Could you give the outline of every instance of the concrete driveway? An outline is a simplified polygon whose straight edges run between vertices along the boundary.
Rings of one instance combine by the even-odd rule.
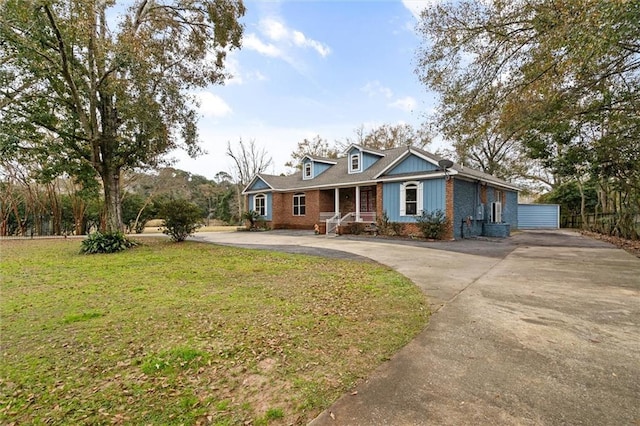
[[[640,425],[640,259],[605,243],[592,240],[571,232],[522,232],[506,240],[470,240],[435,243],[408,241],[390,241],[352,237],[325,237],[304,233],[274,231],[266,233],[198,233],[197,239],[223,244],[341,257],[368,258],[390,266],[411,279],[427,294],[433,314],[427,328],[357,388],[357,394],[344,396],[311,423],[320,425]]]

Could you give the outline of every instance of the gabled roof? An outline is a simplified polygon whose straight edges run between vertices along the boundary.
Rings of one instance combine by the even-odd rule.
[[[318,162],[333,165],[337,164],[337,159],[332,159],[324,157],[309,155],[311,154],[308,154],[303,157],[302,156],[301,162],[302,162],[307,158],[314,162]]]
[[[393,159],[393,161],[384,169],[379,172],[374,178],[378,178],[389,172],[407,158],[411,155],[415,155],[420,158],[432,164],[437,167],[439,167],[438,163],[441,159],[436,156],[425,151],[414,148],[408,145],[405,150]]]
[[[260,192],[265,190],[249,190],[257,178],[262,179],[275,192],[301,191],[311,189],[342,187],[357,185],[373,185],[378,182],[414,177],[429,177],[444,176],[445,170],[424,171],[399,175],[385,175],[410,155],[415,155],[437,166],[442,157],[436,155],[415,147],[407,146],[380,151],[360,147],[354,144],[357,148],[380,156],[381,158],[365,170],[359,173],[353,174],[348,173],[349,158],[345,157],[329,160],[334,164],[321,174],[312,179],[304,180],[301,170],[289,176],[279,176],[263,174],[258,174],[244,190],[244,194]],[[448,174],[469,179],[483,181],[498,186],[514,190],[520,190],[517,186],[480,171],[455,164],[447,170]],[[315,157],[307,156],[315,160]]]
[[[261,175],[260,173],[255,175],[249,183],[248,183],[243,192],[248,190],[251,187],[258,181],[261,181],[267,185],[270,189],[274,189],[274,187],[270,184],[269,180],[264,178],[262,174]],[[268,176],[270,175],[266,175],[264,176]]]
[[[361,146],[354,143],[351,143],[344,151],[345,155],[354,147],[363,152],[366,152],[375,155],[383,157],[385,156],[385,151],[375,149]]]

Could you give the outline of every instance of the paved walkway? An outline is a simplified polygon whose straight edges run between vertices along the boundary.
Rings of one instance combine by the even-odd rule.
[[[524,232],[506,240],[471,240],[437,243],[403,242],[351,237],[326,237],[303,233],[274,231],[266,233],[198,233],[198,239],[222,244],[333,256],[366,257],[390,266],[411,279],[427,294],[433,313],[428,327],[356,389],[357,395],[345,395],[313,421],[312,425],[432,425],[640,425],[640,259],[607,244],[567,232]]]

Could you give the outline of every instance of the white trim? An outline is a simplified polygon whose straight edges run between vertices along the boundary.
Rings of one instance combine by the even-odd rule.
[[[356,186],[355,189],[355,204],[356,222],[360,222],[360,186]]]
[[[385,157],[386,156],[384,153],[373,150],[367,148],[354,143],[351,143],[342,153],[347,154],[352,150],[350,149],[355,148],[361,152],[367,152],[367,153],[381,157]]]
[[[507,184],[503,184],[484,179],[468,174],[460,174],[456,179],[463,180],[467,182],[478,183],[478,182],[486,184],[486,185],[497,189],[501,189],[519,192],[523,190],[516,186],[511,186]],[[449,175],[458,174],[458,172],[454,173],[451,169]]]
[[[303,166],[302,175],[303,180],[308,180],[313,179],[314,175],[313,170],[314,166],[313,161],[308,161],[310,162],[303,162]],[[309,168],[309,172],[307,176],[307,167]]]
[[[293,194],[292,201],[292,216],[296,217],[305,216],[306,216],[306,194],[303,192],[297,192]],[[296,198],[300,199],[301,197],[304,202],[303,204],[298,203],[298,214],[295,214]],[[304,214],[300,214],[300,206],[304,206],[305,211]]]
[[[502,203],[498,201],[495,201],[491,203],[491,218],[490,222],[493,223],[502,223]]]
[[[411,154],[415,155],[433,165],[439,168],[438,163],[434,160],[420,153],[415,151],[410,147],[408,147],[407,151],[398,157],[388,166],[375,176],[374,175],[374,179],[378,179],[378,178],[394,168],[400,163],[406,159]],[[447,174],[451,175],[452,174],[456,174],[454,170],[449,169]]]
[[[336,165],[337,163],[337,161],[322,158],[314,157],[313,157],[307,154],[301,160],[301,162],[305,160],[306,159],[308,159],[313,162],[319,162],[332,165]]]
[[[242,192],[243,195],[248,195],[254,193],[262,192],[267,188],[263,188],[249,191],[248,188],[249,188],[254,184],[256,180],[260,180],[267,185],[268,188],[272,190],[274,189],[267,181],[258,174],[256,174]]]
[[[400,211],[399,209],[400,216],[416,217],[422,215],[423,210],[424,210],[423,191],[424,190],[423,183],[418,181],[406,181],[401,184],[400,189]],[[406,213],[406,192],[407,186],[411,186],[415,186],[416,192],[416,215]]]
[[[256,201],[258,197],[261,197],[264,201],[264,214],[260,214],[260,216],[264,217],[268,216],[267,196],[263,193],[258,193],[253,195],[253,210],[259,213],[256,206]]]
[[[336,188],[346,188],[353,187],[358,185],[363,186],[374,186],[379,182],[390,182],[405,181],[409,178],[419,180],[426,180],[445,177],[444,172],[427,172],[427,174],[406,176],[407,175],[387,177],[375,180],[370,180],[350,182],[335,184],[316,185],[310,186],[292,188],[282,189],[273,189],[273,192],[281,193],[296,192],[319,189]],[[263,189],[246,192],[247,195],[254,193],[263,192],[266,190]],[[454,171],[450,171],[447,175],[455,175]]]
[[[350,154],[348,158],[348,172],[349,174],[358,173],[362,172],[362,159],[363,161],[362,151],[360,151],[356,154]],[[358,164],[358,168],[353,168],[353,159],[357,159]]]
[[[417,175],[411,175],[409,176],[405,175],[394,177],[394,176],[386,178],[382,178],[377,181],[384,182],[391,182],[406,181],[407,179],[422,180],[426,180],[454,175],[458,173],[452,172],[443,173],[445,172],[427,172],[427,174]]]

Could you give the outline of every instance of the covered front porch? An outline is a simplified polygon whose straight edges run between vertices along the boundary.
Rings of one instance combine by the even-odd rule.
[[[321,208],[320,213],[320,220],[324,227],[324,233],[328,234],[332,233],[336,233],[354,224],[375,225],[377,218],[377,212],[378,190],[375,185],[369,185],[365,186],[359,186],[335,188],[320,191]]]

